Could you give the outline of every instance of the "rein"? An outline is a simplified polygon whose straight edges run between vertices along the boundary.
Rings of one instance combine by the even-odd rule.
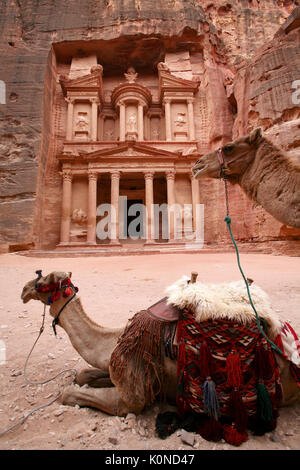
[[[42,271],[40,270],[35,273],[39,275],[35,281],[35,290],[40,293],[51,292],[55,293],[48,297],[48,305],[52,304],[55,300],[50,299],[52,298],[58,300],[60,297],[60,290],[64,288],[63,297],[67,297],[71,296],[61,308],[51,324],[56,337],[56,325],[58,324],[60,315],[66,306],[71,302],[78,292],[78,288],[72,284],[69,278],[66,279],[57,283],[50,284],[47,286],[38,286],[38,282],[42,277]],[[26,359],[24,367],[24,378],[27,383],[31,385],[44,385],[54,380],[63,374],[70,373],[74,374],[73,382],[76,378],[77,374],[77,369],[67,369],[63,370],[54,376],[44,381],[38,381],[34,382],[28,379],[26,372],[29,359],[38,341],[44,330],[46,308],[46,304],[44,304],[44,308],[42,316],[42,323],[37,337]],[[63,392],[59,392],[51,401],[34,409],[27,413],[19,420],[17,422],[0,433],[0,437],[4,436],[7,433],[25,422],[29,416],[33,415],[36,411],[42,410],[48,407],[58,400],[62,395]]]
[[[256,322],[260,332],[269,343],[273,349],[283,356],[284,355],[281,349],[274,343],[268,338],[261,326],[260,318],[254,305],[252,299],[247,278],[245,276],[240,263],[239,252],[236,242],[232,233],[231,224],[231,219],[229,215],[229,209],[228,186],[228,182],[224,171],[227,167],[224,156],[222,148],[217,149],[217,153],[220,165],[220,179],[222,179],[224,183],[225,192],[226,208],[226,216],[224,220],[228,228],[231,239],[235,248],[237,259],[238,266],[246,285],[249,301],[251,306],[254,311],[256,319]],[[231,163],[233,161],[227,163]]]

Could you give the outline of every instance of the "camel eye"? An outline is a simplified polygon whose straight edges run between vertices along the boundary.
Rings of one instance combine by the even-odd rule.
[[[224,151],[227,153],[230,153],[233,149],[234,147],[232,145],[228,145],[224,147]]]

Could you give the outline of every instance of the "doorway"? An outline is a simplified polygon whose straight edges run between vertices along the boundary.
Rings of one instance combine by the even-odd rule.
[[[144,238],[144,216],[145,216],[143,208],[144,208],[143,203],[143,199],[126,199],[126,204],[124,204],[124,230],[127,241],[135,241]]]

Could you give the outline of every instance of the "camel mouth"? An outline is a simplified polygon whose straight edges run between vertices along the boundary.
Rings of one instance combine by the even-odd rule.
[[[207,166],[206,164],[201,163],[192,169],[192,171],[194,178],[198,178],[201,174],[202,175],[206,172]]]
[[[23,296],[22,294],[21,298],[24,304],[28,303],[30,299],[30,297],[28,296]]]

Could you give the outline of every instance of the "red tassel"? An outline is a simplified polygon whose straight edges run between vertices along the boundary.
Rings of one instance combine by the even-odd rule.
[[[236,428],[238,432],[242,433],[246,432],[247,425],[248,421],[248,414],[241,396],[240,392],[238,390],[234,390],[230,393],[229,402],[229,414],[231,418],[234,422]]]
[[[66,297],[70,297],[68,296],[72,295],[73,292],[71,288],[69,287],[67,287],[64,291],[64,292],[63,296]]]
[[[274,360],[273,352],[265,348],[264,344],[260,343],[261,344],[257,345],[255,357],[255,362],[257,373],[258,379],[267,380],[271,378],[275,371],[276,367],[275,358]]]
[[[221,440],[222,436],[222,427],[221,423],[217,420],[213,418],[209,419],[211,420],[206,421],[206,423],[199,428],[198,433],[206,440],[216,442]]]
[[[229,353],[226,359],[227,381],[227,386],[230,387],[239,387],[242,383],[242,377],[241,364],[240,357],[238,353],[234,351],[234,352]]]
[[[240,446],[242,443],[247,441],[248,439],[248,435],[246,431],[244,432],[238,432],[234,425],[230,426],[231,425],[224,425],[223,428],[223,436],[226,442],[227,442],[232,445],[236,446]]]
[[[210,370],[211,372],[212,358],[212,357],[209,349],[207,345],[206,341],[203,341],[201,345],[199,356],[199,362],[200,372],[202,377],[207,377],[211,375]]]

